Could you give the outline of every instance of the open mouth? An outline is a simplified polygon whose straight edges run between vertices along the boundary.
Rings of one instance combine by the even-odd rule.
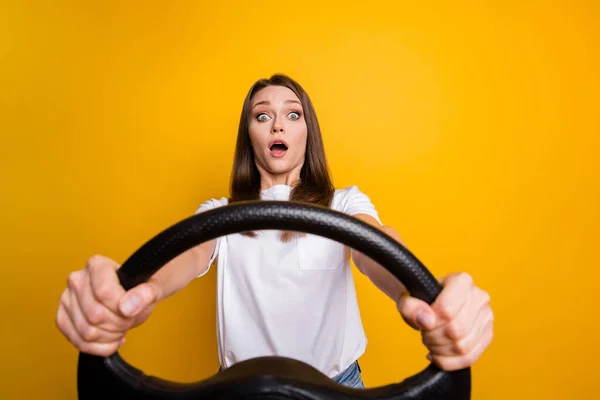
[[[276,140],[271,143],[269,148],[272,155],[276,157],[282,157],[287,152],[288,148],[287,144],[284,142],[280,140]]]

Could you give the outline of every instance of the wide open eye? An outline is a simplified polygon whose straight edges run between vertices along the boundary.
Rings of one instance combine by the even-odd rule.
[[[258,114],[257,119],[257,120],[262,122],[267,121],[271,118],[266,113],[265,113]]]
[[[289,115],[291,119],[296,120],[300,118],[300,113],[294,111],[289,114],[287,115]]]

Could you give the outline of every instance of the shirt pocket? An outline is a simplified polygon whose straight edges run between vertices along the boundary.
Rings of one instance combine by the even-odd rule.
[[[348,258],[348,251],[346,246],[333,240],[316,235],[311,234],[307,234],[297,238],[299,269],[303,271],[320,271],[335,270],[344,266]]]

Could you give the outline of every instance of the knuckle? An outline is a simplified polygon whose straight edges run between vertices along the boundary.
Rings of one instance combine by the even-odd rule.
[[[87,268],[91,269],[95,269],[102,266],[105,262],[106,261],[105,257],[97,254],[90,257],[87,262]]]
[[[491,297],[489,293],[488,292],[478,288],[477,291],[477,296],[480,298],[483,305],[489,305],[491,301]]]
[[[69,290],[67,287],[62,293],[59,300],[59,307],[62,307],[67,308],[69,303],[68,300],[69,294],[70,296]]]
[[[452,321],[447,325],[446,332],[446,333],[450,339],[456,340],[460,339],[464,336],[465,332],[465,329],[463,328],[461,324],[456,321]]]
[[[148,282],[147,284],[143,285],[140,292],[140,296],[145,304],[148,305],[152,304],[157,298],[159,294],[159,286],[153,282]]]
[[[411,315],[411,311],[415,307],[411,307],[411,303],[405,295],[402,295],[397,305],[398,310],[403,317],[408,317]]]
[[[454,343],[454,349],[456,353],[462,356],[466,356],[469,352],[471,350],[467,343],[462,341],[461,341]]]
[[[151,296],[151,289],[149,285],[147,284],[142,284],[137,287],[133,289],[132,289],[131,293],[143,304],[144,304],[150,300]]]
[[[65,331],[66,327],[65,313],[60,310],[59,310],[56,315],[55,319],[55,323],[58,328],[63,332]]]
[[[447,302],[445,303],[441,303],[439,306],[439,311],[438,309],[439,314],[443,319],[448,320],[452,320],[454,317],[454,311],[451,305]]]
[[[474,283],[472,276],[469,273],[465,272],[460,272],[457,277],[461,282],[468,286],[472,286]]]
[[[104,321],[106,317],[106,309],[100,304],[96,303],[90,307],[86,312],[86,316],[90,324],[94,325],[98,325]]]
[[[113,292],[110,283],[104,282],[99,282],[94,285],[93,285],[95,297],[100,301],[103,302],[109,301],[111,299],[111,295]]]
[[[77,271],[74,271],[69,274],[68,279],[68,286],[74,290],[78,290],[81,288],[82,284],[82,278],[83,278],[81,269]]]
[[[406,317],[408,314],[409,309],[406,303],[407,302],[402,299],[398,301],[397,308],[402,317]]]
[[[90,325],[84,324],[80,327],[80,334],[83,339],[87,342],[91,342],[95,341],[98,337],[98,329],[95,327]]]

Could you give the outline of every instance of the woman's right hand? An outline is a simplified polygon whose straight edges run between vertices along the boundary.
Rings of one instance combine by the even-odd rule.
[[[160,296],[160,286],[152,279],[131,289],[126,292],[120,284],[116,271],[120,267],[114,260],[101,256],[94,256],[89,259],[85,268],[71,273],[68,279],[68,284],[61,296],[56,319],[57,326],[64,335],[76,348],[85,353],[106,357],[116,352],[123,343],[126,332],[142,323],[148,318]]]

